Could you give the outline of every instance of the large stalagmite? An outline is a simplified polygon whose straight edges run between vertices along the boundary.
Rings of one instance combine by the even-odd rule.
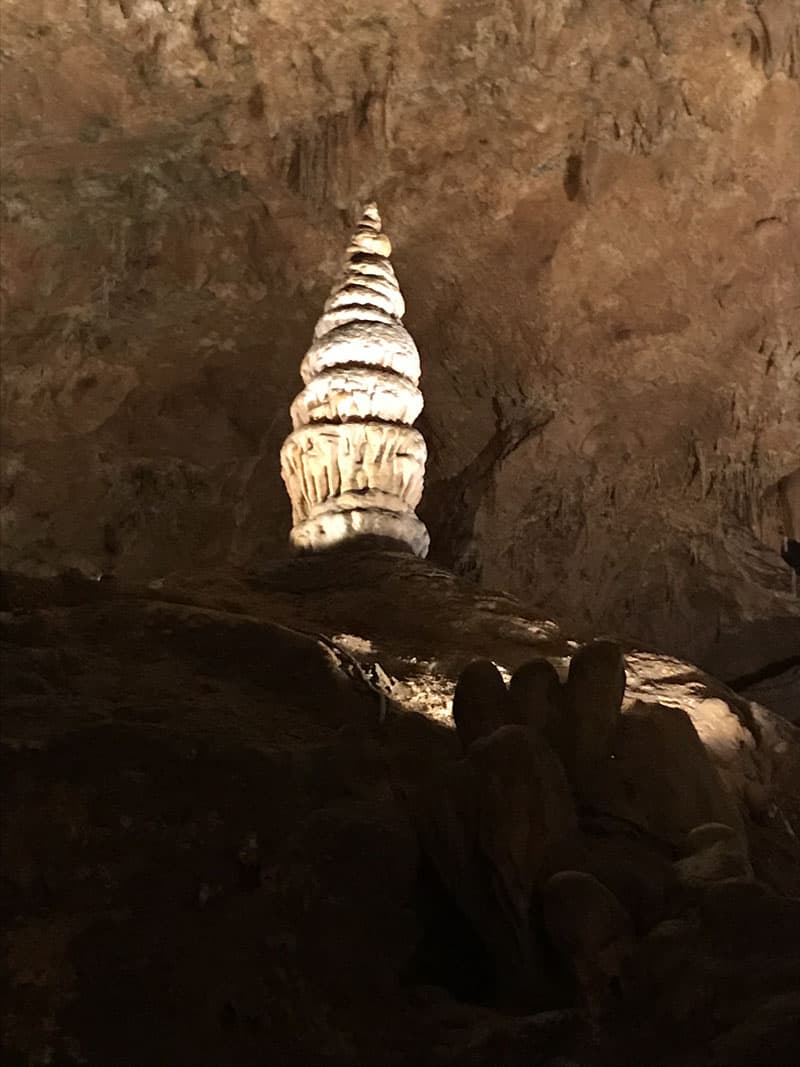
[[[419,353],[401,321],[405,306],[390,259],[391,243],[382,230],[377,206],[369,204],[352,237],[341,276],[334,285],[300,368],[305,387],[290,407],[293,429],[281,449],[281,471],[293,508],[292,544],[299,549],[320,550],[360,536],[379,537],[402,543],[422,558],[428,553],[428,531],[414,513],[423,492],[426,446],[421,434],[411,426],[422,409]]]

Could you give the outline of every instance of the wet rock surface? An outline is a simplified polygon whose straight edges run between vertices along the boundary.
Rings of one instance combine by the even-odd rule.
[[[499,1009],[477,988],[457,990],[423,958],[432,913],[446,926],[440,900],[420,896],[419,851],[411,798],[463,757],[449,711],[458,674],[475,658],[493,658],[507,676],[534,656],[546,657],[564,680],[577,645],[511,597],[480,592],[408,554],[352,552],[276,565],[257,575],[234,571],[167,577],[150,587],[117,581],[37,580],[5,574],[2,585],[3,721],[2,887],[7,983],[3,996],[3,1038],[7,1063],[408,1063],[617,1064],[626,1062],[760,1064],[793,1062],[800,952],[797,770],[800,754],[796,728],[743,701],[690,665],[627,649],[622,723],[637,700],[673,704],[690,717],[742,820],[752,873],[707,852],[740,848],[717,827],[704,827],[679,849],[595,806],[579,810],[581,842],[561,858],[559,870],[587,872],[621,902],[635,933],[599,902],[612,934],[599,946],[618,991],[599,1018],[588,1011],[565,964],[547,1006],[531,1014]],[[445,944],[470,947],[453,917]],[[484,966],[476,954],[453,969]],[[706,852],[700,871],[688,861]]]

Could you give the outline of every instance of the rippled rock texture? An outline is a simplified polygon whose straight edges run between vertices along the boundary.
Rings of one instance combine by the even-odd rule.
[[[427,488],[419,514],[431,533],[431,558],[496,587],[512,588],[581,634],[614,631],[739,677],[797,653],[798,604],[778,553],[782,528],[774,487],[799,464],[800,422],[798,282],[800,135],[797,4],[792,0],[632,0],[536,0],[337,3],[319,0],[6,0],[2,27],[4,386],[2,533],[10,564],[39,575],[72,565],[86,572],[150,578],[190,559],[202,567],[283,554],[291,521],[277,462],[301,358],[360,205],[377,198],[393,239],[408,310],[405,321],[422,354],[426,407],[418,425],[428,444]]]
[[[292,504],[291,544],[299,550],[322,551],[357,538],[377,538],[398,543],[424,558],[429,550],[429,534],[414,512],[422,496],[427,451],[421,434],[412,425],[424,406],[418,385],[421,371],[418,351],[401,321],[406,308],[390,261],[391,247],[375,204],[368,204],[348,246],[345,262],[314,332],[314,342],[300,365],[305,387],[290,408],[293,430],[281,448],[281,473]]]

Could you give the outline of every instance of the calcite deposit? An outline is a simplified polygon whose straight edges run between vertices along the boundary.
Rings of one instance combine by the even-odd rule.
[[[391,243],[383,232],[377,206],[369,203],[348,247],[346,261],[314,332],[314,340],[300,367],[306,387],[290,406],[294,430],[281,449],[281,473],[292,503],[292,544],[299,549],[322,550],[363,536],[377,537],[406,544],[417,556],[425,557],[429,544],[428,532],[413,512],[421,500],[427,451],[422,435],[411,426],[424,405],[419,388],[420,362],[416,346],[400,321],[406,308],[390,261]]]

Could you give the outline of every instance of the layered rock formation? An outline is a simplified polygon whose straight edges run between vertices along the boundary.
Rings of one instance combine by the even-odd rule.
[[[300,367],[306,387],[294,401],[290,412],[294,429],[281,449],[281,473],[293,505],[292,543],[296,548],[318,550],[366,536],[401,542],[422,558],[428,553],[428,532],[413,512],[422,497],[426,451],[423,437],[412,425],[422,410],[423,400],[419,390],[420,362],[416,346],[400,322],[406,308],[389,258],[392,249],[375,204],[369,204],[351,239],[341,276],[335,284],[314,332],[314,341]]]

